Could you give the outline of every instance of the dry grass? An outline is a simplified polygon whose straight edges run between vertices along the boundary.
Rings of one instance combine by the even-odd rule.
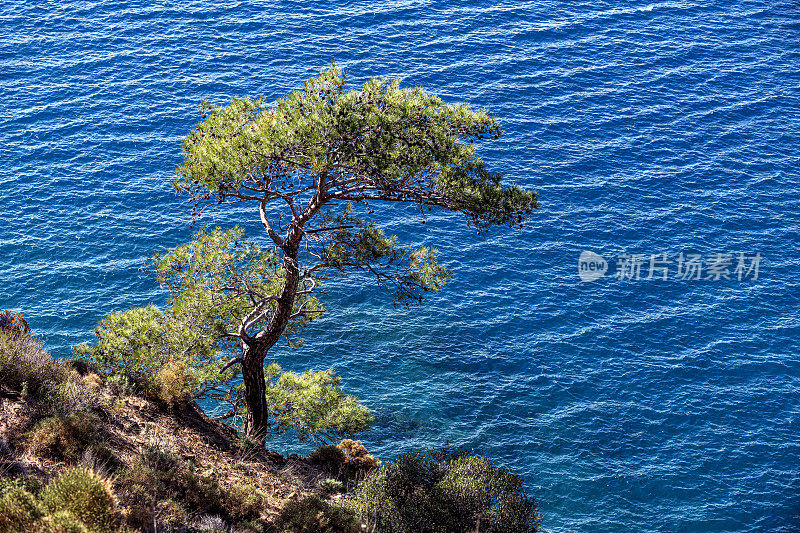
[[[273,522],[287,501],[299,500],[314,493],[317,482],[326,477],[318,468],[301,458],[286,459],[270,451],[236,447],[237,435],[231,428],[209,418],[193,405],[182,411],[169,412],[157,404],[139,397],[114,395],[105,385],[97,391],[104,399],[89,418],[78,415],[37,419],[24,398],[0,400],[0,432],[8,436],[7,455],[0,454],[0,462],[18,465],[17,470],[39,479],[43,485],[55,475],[78,462],[113,478],[123,514],[129,517],[132,526],[135,521],[152,523],[153,515],[164,525],[188,521],[198,522],[211,515],[219,515],[214,520]],[[141,468],[141,458],[154,449],[175,460],[182,477],[160,494],[152,494],[152,477],[147,478],[148,471]],[[129,490],[139,481],[143,491]],[[102,454],[98,455],[96,442],[102,442]],[[155,470],[172,468],[158,465]],[[87,439],[86,434],[93,434],[95,439]],[[147,500],[143,505],[141,500],[146,493]]]
[[[297,501],[313,494],[318,481],[327,477],[320,469],[304,459],[293,456],[288,459],[269,451],[238,444],[237,434],[232,428],[209,418],[192,402],[182,409],[165,409],[163,403],[125,394],[88,369],[75,370],[79,366],[53,359],[35,340],[23,335],[0,334],[0,478],[22,477],[34,485],[44,486],[61,473],[79,464],[111,479],[125,522],[142,530],[152,529],[153,520],[165,526],[224,522],[234,530],[243,532],[261,530],[265,524],[273,523],[287,501]],[[170,470],[177,474],[160,478],[159,485],[154,483],[158,472]],[[162,455],[153,463],[153,449]],[[173,397],[182,404],[179,389]]]

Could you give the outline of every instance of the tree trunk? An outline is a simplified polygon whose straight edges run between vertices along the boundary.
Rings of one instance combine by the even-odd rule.
[[[268,413],[265,396],[266,386],[263,366],[267,353],[278,341],[288,325],[293,309],[300,278],[297,260],[297,244],[288,243],[284,248],[283,268],[284,272],[284,285],[269,325],[256,336],[251,346],[245,346],[242,364],[242,371],[245,388],[245,401],[248,410],[245,428],[246,436],[262,445],[265,443],[268,426]]]
[[[263,365],[267,350],[257,344],[254,348],[246,347],[242,364],[242,374],[245,387],[245,400],[247,408],[247,416],[245,424],[245,434],[261,446],[265,443],[268,426],[268,413],[265,396],[266,386]]]

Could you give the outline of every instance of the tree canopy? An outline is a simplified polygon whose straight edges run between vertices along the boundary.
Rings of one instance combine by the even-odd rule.
[[[242,364],[248,410],[248,433],[254,435],[267,426],[264,367],[265,355],[284,334],[318,316],[323,309],[314,295],[323,279],[359,271],[370,273],[380,285],[392,288],[399,303],[420,302],[425,292],[441,289],[452,273],[437,262],[437,250],[421,246],[404,246],[360,213],[373,214],[373,207],[385,202],[402,202],[460,212],[480,232],[494,225],[523,227],[527,216],[537,205],[537,194],[514,185],[502,187],[500,174],[490,172],[476,152],[475,141],[498,138],[502,130],[495,119],[464,104],[448,104],[419,88],[401,88],[398,80],[369,79],[360,90],[346,90],[344,73],[334,65],[306,82],[304,87],[267,106],[263,99],[235,98],[223,106],[202,103],[203,119],[183,141],[184,162],[177,170],[174,189],[192,196],[196,215],[217,204],[246,202],[254,206],[272,247],[250,257],[246,251],[232,262],[243,261],[242,267],[212,267],[211,280],[198,283],[189,259],[176,254],[160,265],[161,280],[190,293],[197,290],[233,296],[217,309],[230,311],[226,337],[240,340],[243,351],[228,364]],[[218,241],[223,254],[230,248],[230,239]],[[207,256],[218,258],[217,252],[206,251]],[[362,205],[358,215],[353,204]]]
[[[292,339],[294,333],[323,312],[318,289],[324,280],[362,272],[374,278],[378,285],[390,289],[401,304],[419,303],[426,292],[439,290],[453,274],[437,261],[437,250],[425,246],[401,244],[395,236],[388,235],[369,217],[385,202],[411,203],[422,209],[442,209],[461,213],[480,232],[492,226],[523,227],[527,216],[537,207],[537,194],[515,185],[503,186],[500,174],[489,171],[477,153],[475,142],[499,138],[502,129],[494,118],[465,104],[448,104],[418,87],[401,88],[399,80],[370,79],[358,90],[346,90],[345,74],[334,65],[304,83],[304,87],[268,106],[263,99],[235,98],[223,106],[201,104],[202,119],[182,143],[184,160],[173,183],[176,191],[190,195],[196,217],[218,204],[250,203],[267,236],[267,246],[244,240],[242,230],[202,229],[191,242],[156,257],[154,264],[159,281],[170,290],[170,323],[193,331],[177,335],[181,342],[173,351],[199,346],[200,358],[223,373],[234,367],[242,371],[248,435],[261,440],[269,427],[269,412],[298,413],[298,397],[276,409],[276,400],[287,396],[268,391],[264,365],[268,351],[282,338]],[[339,385],[319,374],[303,378],[308,386],[319,377],[331,391]],[[219,361],[220,350],[234,353],[226,364]],[[142,310],[154,320],[161,319],[160,310]],[[294,377],[278,380],[287,392]],[[324,418],[324,410],[310,410]],[[301,433],[311,426],[299,426]]]
[[[527,214],[537,206],[537,193],[515,186],[501,187],[501,174],[489,172],[477,153],[473,141],[500,137],[502,130],[495,119],[464,104],[444,104],[440,98],[419,88],[400,88],[399,80],[370,79],[361,90],[345,91],[345,75],[334,65],[306,82],[304,88],[281,99],[272,107],[265,106],[262,99],[236,98],[221,108],[205,102],[201,107],[205,120],[193,129],[182,145],[185,159],[174,184],[177,190],[191,193],[197,205],[208,199],[258,202],[266,231],[279,247],[289,235],[282,236],[267,222],[266,204],[272,201],[283,202],[292,215],[286,229],[305,228],[308,232],[325,226],[312,222],[322,206],[334,200],[359,202],[380,201],[409,202],[461,212],[481,230],[493,225],[523,226]]]

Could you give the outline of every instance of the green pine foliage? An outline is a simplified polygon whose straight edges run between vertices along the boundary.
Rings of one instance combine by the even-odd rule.
[[[310,439],[324,443],[357,433],[365,430],[373,420],[371,412],[355,398],[344,394],[340,387],[341,379],[330,371],[320,371],[308,370],[301,374],[290,372],[281,372],[280,366],[274,363],[264,369],[268,381],[266,397],[269,411],[274,421],[273,430],[279,433],[295,430],[301,442]]]
[[[226,382],[233,377],[234,372],[220,373],[222,364],[219,341],[213,331],[216,326],[207,322],[201,310],[195,310],[196,314],[185,315],[173,308],[163,311],[151,304],[146,306],[108,314],[95,330],[97,341],[94,345],[80,345],[73,348],[74,356],[91,361],[107,374],[120,377],[113,382],[122,382],[123,388],[145,394],[166,393],[165,402],[184,401],[187,395],[193,399],[203,396],[220,383]],[[176,371],[171,375],[162,375],[160,383],[154,380],[161,370],[170,366]],[[181,376],[176,373],[182,369]]]
[[[268,178],[295,179],[299,172],[310,177],[330,174],[333,181],[341,175],[345,191],[358,186],[396,200],[432,205],[463,212],[480,229],[492,224],[523,225],[525,216],[537,205],[537,194],[514,186],[504,188],[500,186],[501,177],[487,170],[472,141],[498,138],[503,133],[498,123],[485,112],[462,104],[444,104],[440,98],[418,87],[400,88],[400,80],[369,79],[360,90],[347,91],[345,74],[334,65],[305,83],[303,89],[282,97],[273,107],[266,107],[261,99],[235,98],[225,106],[201,105],[205,120],[192,131],[183,142],[184,161],[174,185],[177,190],[191,192],[199,202],[212,195],[224,198],[239,193],[243,187]]]
[[[280,290],[283,274],[272,250],[262,248],[259,244],[246,240],[242,228],[236,227],[225,231],[218,228],[204,228],[194,234],[191,241],[153,258],[154,271],[160,284],[169,290],[169,300],[173,314],[180,316],[196,316],[193,327],[204,334],[198,336],[215,338],[217,347],[235,348],[226,332],[236,333],[243,322],[256,329],[267,321],[266,306],[253,305],[253,297],[277,294]],[[302,308],[305,312],[291,321],[287,334],[301,330],[304,324],[322,312],[322,304],[315,297],[300,295],[295,302],[295,313]]]

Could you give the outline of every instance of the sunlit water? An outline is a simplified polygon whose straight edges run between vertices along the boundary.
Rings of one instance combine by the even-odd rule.
[[[456,278],[421,308],[397,310],[380,290],[359,285],[334,286],[325,301],[329,313],[306,332],[304,348],[274,352],[284,369],[335,368],[347,388],[375,410],[377,423],[362,438],[384,460],[404,451],[446,444],[469,446],[524,475],[529,489],[541,497],[546,529],[559,532],[682,531],[796,531],[800,523],[800,299],[800,178],[800,9],[795,2],[391,2],[320,4],[301,2],[238,3],[68,2],[3,2],[0,14],[0,307],[21,310],[54,355],[66,356],[72,344],[91,340],[93,326],[110,311],[164,299],[152,280],[137,270],[149,255],[189,239],[189,207],[168,185],[180,160],[179,141],[199,118],[195,108],[203,98],[220,103],[234,95],[263,95],[271,102],[335,60],[348,71],[353,87],[371,76],[399,77],[453,100],[487,108],[505,125],[505,137],[484,147],[487,163],[514,182],[540,191],[542,206],[524,231],[497,230],[478,238],[458,216],[435,212],[424,225],[412,209],[381,209],[381,222],[405,241],[436,245]],[[759,278],[736,279],[734,254],[730,280],[676,280],[678,255],[719,253],[761,254]],[[618,254],[668,254],[670,280],[614,279]],[[610,263],[606,276],[589,284],[579,281],[577,259],[583,249],[603,255]],[[218,210],[214,223],[243,225],[260,239],[253,209]]]

